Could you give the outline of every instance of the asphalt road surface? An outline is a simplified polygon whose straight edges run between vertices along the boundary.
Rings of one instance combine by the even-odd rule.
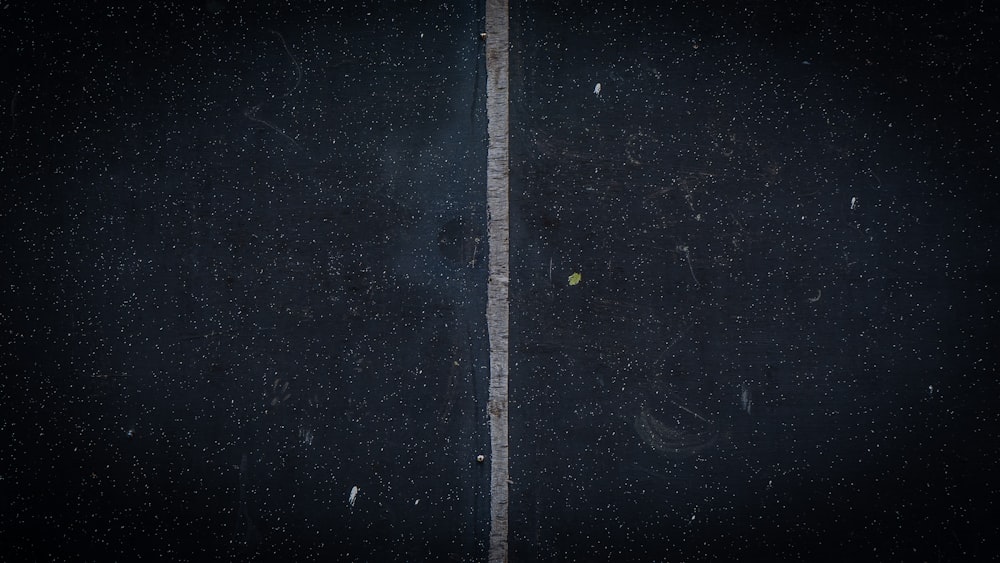
[[[509,523],[506,546],[509,561],[973,561],[994,558],[998,428],[996,209],[1000,11],[984,2],[762,3],[514,2],[509,10]],[[491,520],[490,342],[488,337],[487,84],[485,2],[243,4],[214,1],[126,6],[65,2],[1,5],[0,220],[0,561],[42,561],[481,561],[489,557]]]

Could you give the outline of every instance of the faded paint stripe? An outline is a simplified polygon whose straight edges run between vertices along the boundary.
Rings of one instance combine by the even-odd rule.
[[[491,441],[491,520],[489,558],[490,563],[506,563],[508,551],[509,468],[508,386],[509,320],[509,113],[508,75],[509,15],[508,0],[486,0],[487,117],[488,121],[487,202],[488,218],[489,268],[487,316],[490,350],[489,418]]]

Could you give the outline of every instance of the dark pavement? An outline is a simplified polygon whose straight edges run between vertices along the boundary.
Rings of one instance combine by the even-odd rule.
[[[515,2],[511,7],[510,561],[986,561],[996,553],[997,396],[997,89],[1000,11],[986,3],[648,3]],[[485,223],[486,132],[481,3],[242,4],[213,1],[129,6],[59,2],[0,6],[0,90],[6,101],[0,141],[0,329],[0,504],[0,560],[472,561],[485,559],[489,526],[489,466],[475,457],[488,452]]]

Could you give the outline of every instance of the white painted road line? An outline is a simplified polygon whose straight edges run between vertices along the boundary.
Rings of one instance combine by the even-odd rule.
[[[487,317],[490,351],[489,419],[491,443],[491,520],[489,558],[490,563],[506,563],[508,550],[509,478],[508,380],[509,330],[509,125],[509,39],[508,0],[486,0],[487,115],[489,140],[487,170],[487,195],[489,258]]]

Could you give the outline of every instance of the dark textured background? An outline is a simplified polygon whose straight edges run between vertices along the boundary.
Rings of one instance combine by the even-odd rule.
[[[272,7],[153,2],[145,7],[63,3],[3,8],[4,96],[2,237],[3,447],[0,451],[0,547],[9,560],[252,559],[438,560],[484,554],[488,523],[487,470],[473,461],[485,441],[485,249],[474,244],[485,224],[484,68],[477,28],[481,8],[439,4],[371,5],[348,9],[322,4]],[[361,488],[352,510],[348,500],[354,486]]]
[[[987,2],[623,4],[619,2],[515,2],[511,10],[512,179],[511,560],[804,560],[960,561],[992,559],[997,495],[996,242],[998,11]],[[449,2],[246,5],[216,1],[146,5],[62,3],[0,5],[1,68],[0,195],[0,376],[0,557],[4,560],[479,560],[485,557],[488,467],[473,460],[489,450],[485,414],[485,127],[481,5]]]
[[[958,561],[994,558],[997,450],[996,184],[998,13],[981,3],[862,3],[849,8],[826,3],[711,2],[670,6],[524,1],[512,11],[512,263],[512,520],[514,560]],[[576,271],[584,281],[571,288],[567,277]]]

